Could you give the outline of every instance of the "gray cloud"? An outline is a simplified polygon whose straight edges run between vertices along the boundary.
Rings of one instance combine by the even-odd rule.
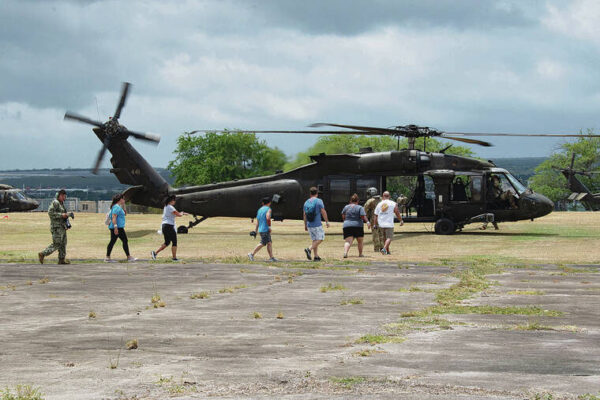
[[[597,127],[600,104],[600,45],[594,20],[598,9],[593,1],[560,2],[460,1],[354,1],[296,2],[286,1],[86,1],[28,1],[4,0],[0,5],[0,138],[3,144],[10,140],[11,151],[0,160],[0,168],[84,166],[90,164],[100,144],[85,125],[61,121],[66,109],[104,120],[114,112],[122,80],[135,83],[121,121],[132,129],[161,133],[164,139],[158,148],[136,144],[151,163],[162,167],[171,159],[177,135],[184,131],[202,128],[297,129],[315,121],[340,122],[380,126],[417,123],[452,131],[562,132]],[[483,157],[543,155],[551,151],[556,141],[501,139],[493,149],[475,149]],[[304,150],[317,139],[313,136],[264,136],[289,154]],[[44,150],[63,140],[71,150],[59,159]]]

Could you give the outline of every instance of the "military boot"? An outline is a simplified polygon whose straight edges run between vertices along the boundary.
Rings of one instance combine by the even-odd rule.
[[[43,253],[41,251],[39,254],[38,252],[38,257],[40,264],[43,264],[44,262],[44,257],[45,257]]]
[[[62,258],[64,259],[59,259],[58,264],[70,264],[70,261],[66,259]]]

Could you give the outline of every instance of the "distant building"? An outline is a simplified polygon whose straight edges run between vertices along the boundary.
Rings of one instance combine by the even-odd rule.
[[[68,212],[79,212],[80,208],[79,207],[80,202],[79,198],[67,198],[64,203],[65,207]],[[41,199],[35,199],[40,202],[40,206],[34,211],[46,212],[54,199],[55,198],[45,198]]]
[[[110,208],[112,201],[108,201],[100,200],[97,203],[97,211],[98,213],[107,214],[110,209]]]
[[[98,209],[98,206],[97,201],[80,201],[79,206],[78,212],[87,213],[97,213]]]

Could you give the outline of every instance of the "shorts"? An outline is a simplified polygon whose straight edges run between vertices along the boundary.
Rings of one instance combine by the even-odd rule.
[[[177,246],[177,234],[174,225],[166,224],[162,224],[162,231],[164,238],[164,242],[165,246],[168,246],[172,242],[172,246]]]
[[[324,240],[325,235],[322,224],[321,226],[313,227],[308,227],[308,231],[310,235],[311,240],[315,241],[316,240]]]
[[[270,232],[259,232],[261,240],[260,239],[260,244],[265,245],[266,245],[272,241]]]
[[[348,238],[349,237],[359,238],[360,237],[364,237],[364,228],[362,227],[344,227],[343,230],[343,235],[344,239]]]
[[[394,234],[394,228],[380,228],[383,233],[384,239],[385,240],[389,239],[392,240],[393,240]]]

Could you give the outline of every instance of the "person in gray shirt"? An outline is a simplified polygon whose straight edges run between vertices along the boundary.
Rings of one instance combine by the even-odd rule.
[[[359,257],[363,257],[364,222],[370,228],[370,222],[368,221],[364,207],[359,205],[359,198],[356,193],[352,195],[349,205],[346,205],[342,211],[343,226],[344,246],[344,253],[343,257],[347,259],[349,250],[355,238],[356,238],[358,245]]]

